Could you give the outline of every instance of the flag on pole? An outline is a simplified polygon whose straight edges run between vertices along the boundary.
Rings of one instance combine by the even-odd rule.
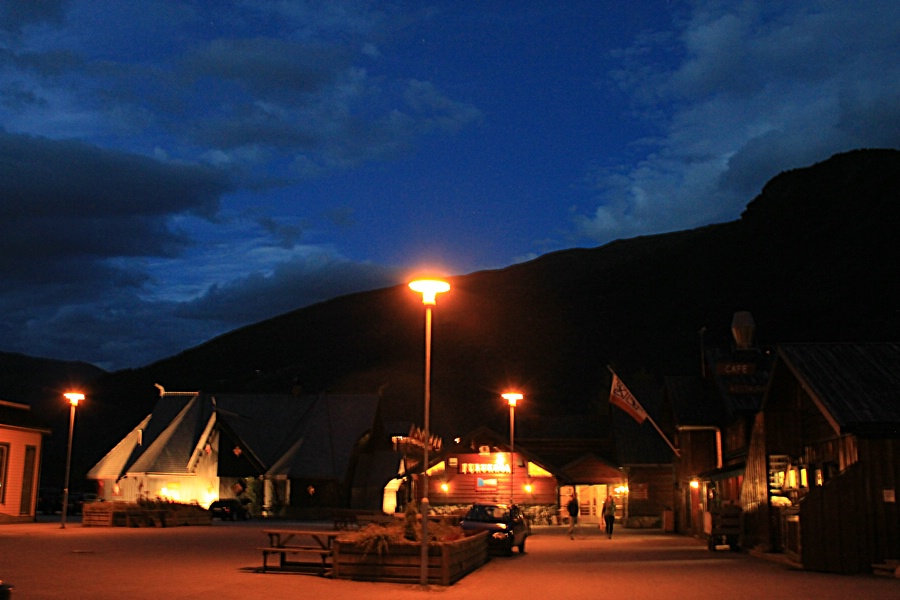
[[[615,372],[610,369],[613,375],[610,397],[609,402],[626,412],[639,423],[643,423],[648,418],[648,414],[634,396],[628,389]]]

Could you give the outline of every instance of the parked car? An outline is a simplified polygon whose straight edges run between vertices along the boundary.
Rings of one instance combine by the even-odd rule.
[[[489,532],[488,545],[490,551],[511,556],[513,547],[517,547],[520,553],[524,553],[526,540],[531,533],[530,524],[518,506],[502,504],[486,504],[476,503],[467,512],[459,524],[467,536],[485,530]]]
[[[62,492],[55,488],[40,488],[36,508],[37,512],[47,515],[58,513],[62,511]]]
[[[99,496],[95,493],[77,493],[73,494],[70,494],[69,509],[73,514],[83,514],[84,505],[99,501]]]
[[[242,520],[247,520],[251,518],[251,514],[249,506],[251,501],[247,498],[230,498],[226,499],[219,499],[210,504],[209,508],[213,518],[218,518],[222,520],[229,520],[233,521]]]

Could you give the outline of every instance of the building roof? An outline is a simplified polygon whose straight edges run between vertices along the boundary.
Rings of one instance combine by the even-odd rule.
[[[163,392],[152,413],[91,470],[88,476],[94,478],[118,477],[127,472],[181,474],[191,473],[195,456],[215,427],[222,430],[253,458],[253,463],[269,475],[293,478],[344,479],[355,445],[375,425],[379,400],[375,395],[296,396],[290,395],[218,394]]]
[[[0,426],[6,426],[24,429],[28,429],[48,434],[51,432],[50,428],[33,414],[29,405],[5,400],[0,400]]]
[[[872,343],[862,344],[840,343],[816,344],[783,344],[778,347],[778,357],[789,369],[824,414],[838,426],[841,433],[852,433],[900,437],[900,343]]]

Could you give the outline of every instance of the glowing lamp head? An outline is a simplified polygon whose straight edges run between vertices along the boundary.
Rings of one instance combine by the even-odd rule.
[[[436,304],[436,294],[449,291],[450,287],[449,283],[441,280],[425,279],[412,281],[408,285],[412,290],[422,294],[423,304],[428,305],[432,305]]]
[[[518,401],[523,399],[523,394],[516,392],[507,392],[500,395],[508,402],[509,406],[514,407],[516,406]]]
[[[84,394],[76,392],[68,392],[64,394],[64,396],[72,406],[77,406],[79,402],[85,399]]]

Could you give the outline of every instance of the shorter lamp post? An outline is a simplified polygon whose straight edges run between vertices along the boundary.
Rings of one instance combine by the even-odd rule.
[[[507,392],[500,395],[507,401],[509,406],[510,424],[509,428],[510,434],[510,504],[514,504],[514,468],[515,464],[514,447],[514,442],[515,408],[518,401],[523,399],[523,394],[516,392]]]
[[[65,478],[63,492],[61,519],[61,528],[65,528],[67,513],[69,494],[69,484],[73,434],[75,410],[79,402],[85,399],[84,394],[76,392],[68,392],[63,395],[69,403],[70,407],[70,412],[66,461],[65,470]]]

